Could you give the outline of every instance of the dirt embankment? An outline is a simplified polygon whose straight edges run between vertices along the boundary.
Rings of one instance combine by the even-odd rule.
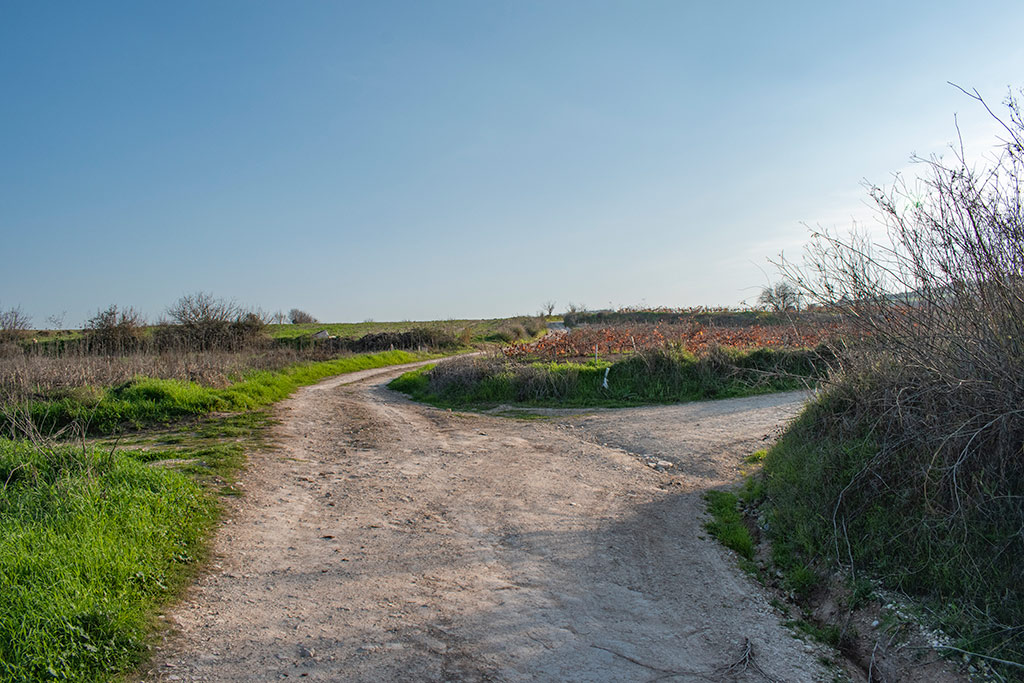
[[[214,565],[170,617],[173,626],[148,675],[152,680],[450,681],[831,680],[817,658],[821,651],[792,637],[760,591],[702,531],[703,489],[735,480],[743,457],[761,446],[762,439],[801,407],[801,394],[783,394],[709,403],[560,415],[533,421],[446,412],[414,404],[382,387],[395,369],[354,374],[304,389],[280,406],[276,450],[254,454],[242,481],[246,492],[216,537]],[[663,473],[644,463],[673,462]]]

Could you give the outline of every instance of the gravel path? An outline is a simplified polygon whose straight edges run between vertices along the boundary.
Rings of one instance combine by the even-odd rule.
[[[212,568],[168,617],[171,627],[148,672],[148,680],[217,681],[305,679],[325,681],[631,681],[666,680],[815,681],[832,679],[818,663],[818,650],[792,637],[761,593],[720,546],[703,536],[701,492],[737,480],[741,460],[800,408],[804,395],[796,393],[673,406],[556,414],[537,421],[443,411],[415,404],[383,387],[400,367],[345,375],[302,390],[278,408],[277,449],[254,454],[241,480],[245,491],[215,538]],[[663,473],[648,464],[660,461],[673,463]]]

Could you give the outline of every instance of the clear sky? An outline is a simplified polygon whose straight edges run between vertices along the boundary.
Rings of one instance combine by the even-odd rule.
[[[938,152],[955,137],[954,113],[972,150],[991,147],[995,130],[976,105],[946,83],[978,89],[994,105],[1024,83],[1024,2],[731,2],[558,0],[358,2],[285,1],[53,2],[7,0],[0,5],[0,310],[19,304],[39,328],[62,311],[71,327],[110,304],[135,307],[154,320],[183,293],[202,291],[268,310],[302,308],[327,321],[438,319],[535,313],[547,299],[597,308],[628,305],[733,305],[753,298],[771,273],[767,257],[798,252],[809,224],[844,227],[868,214],[861,180],[884,182],[914,154]]]

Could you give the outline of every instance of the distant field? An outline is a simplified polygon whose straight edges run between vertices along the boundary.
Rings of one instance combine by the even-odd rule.
[[[752,326],[786,326],[795,323],[808,326],[818,326],[837,321],[836,314],[818,310],[797,312],[793,311],[778,312],[753,309],[735,309],[697,307],[693,308],[625,309],[613,311],[577,311],[564,314],[564,322],[569,327],[588,325],[610,326],[644,324],[667,325],[696,325],[723,328],[742,328]]]
[[[358,338],[369,334],[409,332],[415,329],[430,329],[444,331],[469,343],[504,341],[511,327],[516,325],[533,327],[539,319],[531,316],[516,316],[507,318],[481,319],[455,319],[431,321],[382,321],[294,324],[269,324],[263,329],[269,338],[287,340],[308,336],[325,329],[332,336],[348,338]],[[29,346],[34,342],[41,343],[81,339],[85,333],[80,329],[47,330],[42,329],[26,331],[22,345]],[[142,335],[150,335],[157,326],[141,327]],[[527,337],[535,336],[528,331]]]
[[[442,329],[456,334],[468,328],[474,338],[482,338],[495,331],[507,319],[467,320],[379,322],[371,321],[355,323],[272,324],[267,326],[267,333],[274,339],[289,339],[311,334],[324,330],[333,336],[346,337],[356,337],[384,332],[405,332],[418,328]]]

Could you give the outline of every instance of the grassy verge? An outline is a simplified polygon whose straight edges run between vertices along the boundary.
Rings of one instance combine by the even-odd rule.
[[[32,400],[20,408],[39,432],[50,435],[72,424],[81,426],[87,434],[102,435],[124,429],[169,422],[186,417],[211,413],[251,410],[283,399],[298,387],[314,383],[326,377],[360,370],[412,362],[437,356],[403,351],[390,351],[379,353],[358,355],[326,361],[301,363],[276,371],[251,371],[226,388],[213,388],[186,381],[140,377],[113,387],[79,387],[47,399]]]
[[[0,677],[4,680],[98,680],[132,665],[142,654],[152,609],[183,583],[203,547],[203,538],[215,515],[213,501],[196,482],[180,472],[145,465],[129,455],[67,445],[39,448],[30,443],[0,439],[0,481],[5,482],[0,500]]]
[[[762,349],[754,351],[720,351],[698,358],[684,351],[643,352],[613,363],[600,361],[583,363],[520,363],[497,358],[468,358],[455,360],[405,374],[392,382],[391,387],[421,401],[449,408],[484,408],[502,404],[557,407],[624,406],[736,397],[776,391],[800,389],[817,376],[818,368],[815,352],[810,350],[780,351]]]
[[[1024,662],[1024,570],[1019,560],[1024,554],[1024,540],[1020,533],[1019,496],[994,497],[987,501],[963,499],[955,517],[932,496],[948,472],[928,468],[935,454],[911,445],[883,452],[878,444],[883,435],[869,423],[859,421],[839,397],[826,395],[806,409],[764,458],[761,509],[770,532],[773,562],[784,572],[788,585],[798,594],[811,592],[823,576],[837,570],[877,579],[881,585],[914,597],[960,649],[1016,663],[1003,672],[1012,679],[1020,680]]]
[[[294,388],[332,375],[416,360],[422,356],[395,352],[299,366],[280,373],[257,374],[225,389],[208,389],[183,383],[139,381],[133,385],[166,388],[154,395],[131,395],[135,402],[169,403],[169,408],[140,414],[164,419],[184,415],[192,417],[116,438],[112,435],[83,446],[44,440],[14,440],[0,437],[0,680],[37,681],[58,680],[87,681],[110,680],[130,670],[145,658],[156,611],[184,587],[204,557],[205,543],[219,512],[218,495],[240,495],[234,478],[250,450],[261,447],[264,434],[272,419],[263,407],[288,395]],[[124,424],[122,419],[92,422],[115,432]],[[211,414],[211,410],[236,409],[236,414]],[[211,394],[221,402],[202,398]]]

